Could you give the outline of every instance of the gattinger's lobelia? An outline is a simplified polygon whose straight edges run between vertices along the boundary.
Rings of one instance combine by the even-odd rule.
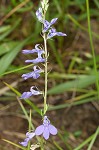
[[[25,92],[21,95],[20,99],[26,99],[30,97],[30,96],[42,94],[42,95],[44,98],[44,106],[43,111],[41,115],[43,119],[43,123],[39,126],[33,131],[32,132],[28,132],[26,133],[26,137],[23,142],[20,142],[21,145],[25,147],[28,146],[29,141],[33,138],[33,137],[42,135],[42,137],[46,140],[48,140],[50,135],[55,135],[57,134],[57,130],[50,122],[50,121],[47,116],[46,113],[48,109],[47,100],[47,88],[48,68],[47,70],[48,62],[48,57],[49,57],[47,49],[47,41],[55,36],[67,36],[66,34],[61,32],[57,32],[55,28],[53,28],[53,26],[56,22],[58,19],[59,18],[55,18],[50,21],[50,22],[45,19],[46,14],[49,4],[49,0],[42,0],[41,2],[41,6],[36,12],[36,16],[39,22],[41,22],[42,26],[42,37],[44,41],[44,46],[43,48],[40,44],[36,44],[34,49],[30,50],[22,50],[23,54],[32,54],[37,53],[37,55],[38,57],[32,60],[27,60],[24,62],[28,63],[32,63],[34,64],[33,71],[29,73],[23,74],[22,77],[25,81],[26,80],[30,78],[37,79],[39,78],[41,73],[44,73],[45,77],[45,88],[40,91],[34,84],[30,89],[30,91],[26,92]],[[42,63],[44,67],[44,69],[42,69],[37,65],[40,63]],[[33,144],[32,147],[31,149],[33,149]],[[43,91],[45,92],[42,92]]]

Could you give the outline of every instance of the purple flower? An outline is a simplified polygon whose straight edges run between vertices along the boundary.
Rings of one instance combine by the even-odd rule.
[[[37,53],[38,53],[38,58],[32,60],[27,60],[24,62],[29,63],[31,62],[33,63],[36,64],[36,63],[45,62],[45,58],[42,58],[42,56],[41,56],[44,53],[45,53],[44,50],[41,50],[41,49],[37,49]],[[37,47],[36,47],[37,48]]]
[[[45,32],[56,22],[58,18],[55,18],[50,21],[52,22],[48,22],[46,19],[44,22],[44,27],[43,32]]]
[[[35,135],[39,135],[43,134],[43,137],[47,140],[49,138],[50,134],[55,135],[57,134],[57,130],[54,126],[50,124],[50,121],[47,116],[44,116],[43,124],[37,127],[35,131]]]
[[[35,136],[35,133],[33,132],[29,133],[28,131],[26,134],[26,137],[23,142],[19,142],[22,146],[26,147],[27,146],[29,141]]]
[[[38,58],[31,60],[27,60],[24,62],[28,63],[32,63],[36,64],[41,62],[45,62],[45,59],[41,57],[39,58]]]
[[[34,66],[33,69],[35,70],[29,73],[23,74],[22,76],[25,80],[32,77],[32,78],[36,79],[40,77],[40,73],[44,71],[41,69],[37,69],[37,66]]]
[[[30,92],[24,92],[20,98],[21,99],[27,99],[31,96],[34,95],[38,95],[43,93],[39,91],[38,91],[37,87],[33,86],[30,88]],[[37,90],[34,90],[35,87]]]
[[[38,47],[40,44],[36,44],[35,47],[35,49],[29,50],[23,50],[22,53],[25,54],[38,53],[40,53],[41,49]],[[43,52],[45,51],[43,50],[42,50]]]
[[[36,16],[40,22],[43,22],[43,12],[41,6],[36,12]]]
[[[31,49],[33,50],[23,50],[22,52],[23,54],[27,54],[36,53],[38,51],[35,49]]]
[[[19,142],[22,146],[26,147],[27,146],[30,139],[28,138],[26,138],[26,140],[25,138],[23,142]]]
[[[35,136],[35,132],[27,132],[26,135],[26,137],[30,139],[30,140]]]
[[[48,36],[47,34],[47,39],[49,39],[55,36],[68,36],[64,33],[60,32],[56,32],[56,29],[52,28],[49,30]]]

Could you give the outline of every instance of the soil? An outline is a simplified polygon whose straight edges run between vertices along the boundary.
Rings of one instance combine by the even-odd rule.
[[[89,104],[85,104],[78,106],[74,106],[69,108],[61,109],[62,110],[48,112],[49,119],[54,118],[54,125],[57,127],[64,138],[65,140],[67,135],[66,135],[68,132],[68,138],[66,142],[71,146],[73,150],[76,147],[95,132],[99,123],[99,112],[96,108],[92,103],[87,103]],[[1,139],[5,139],[9,140],[18,144],[21,141],[25,138],[25,133],[27,132],[28,128],[28,123],[26,119],[24,118],[23,117],[23,113],[21,116],[21,109],[17,101],[13,102],[14,101],[10,102],[8,109],[6,104],[5,106],[4,104],[4,109],[1,110],[0,113],[0,135]],[[6,150],[6,148],[12,150],[19,150],[19,149],[4,141],[0,140],[0,150]],[[38,115],[34,114],[33,119],[34,121],[35,119],[34,125],[37,126],[37,125],[42,123],[41,119]],[[93,150],[98,150],[99,148],[99,138],[97,138],[93,147]],[[61,142],[60,143],[61,147],[65,150],[67,149],[68,150],[62,141],[60,141],[59,137],[55,136],[54,139],[56,139]],[[53,137],[52,136],[48,142],[48,144],[52,141]],[[81,150],[87,150],[87,147],[85,147]],[[3,103],[2,105],[1,103],[1,108],[3,108]],[[79,132],[78,136],[77,137],[76,133]]]

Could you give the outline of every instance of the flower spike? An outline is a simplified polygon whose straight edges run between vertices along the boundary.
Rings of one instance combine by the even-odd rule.
[[[22,76],[25,80],[29,78],[37,79],[40,77],[40,73],[43,72],[44,72],[45,76],[45,84],[44,91],[39,91],[37,87],[36,86],[32,86],[28,92],[24,92],[21,96],[20,99],[27,99],[31,96],[34,95],[38,95],[43,94],[44,102],[44,107],[42,111],[41,110],[41,114],[43,117],[43,123],[39,126],[36,128],[34,132],[28,132],[26,133],[26,137],[23,142],[20,142],[21,145],[26,147],[27,146],[29,141],[35,136],[39,136],[42,135],[45,140],[48,140],[51,134],[52,135],[56,135],[58,131],[56,127],[51,124],[50,121],[46,115],[45,115],[48,109],[47,101],[47,97],[48,77],[48,59],[49,53],[47,47],[47,39],[50,39],[55,36],[67,36],[66,34],[61,32],[57,32],[52,26],[55,24],[58,19],[59,18],[53,18],[50,22],[45,19],[46,17],[46,12],[48,8],[49,4],[49,0],[41,0],[41,6],[36,12],[36,16],[38,20],[38,21],[42,23],[42,31],[41,31],[44,42],[44,47],[39,44],[36,44],[34,49],[30,50],[26,50],[28,49],[21,51],[25,54],[32,54],[36,53],[37,55],[37,57],[33,59],[24,61],[27,63],[35,63],[33,64],[41,63],[45,63],[43,64],[44,68],[44,71],[39,67],[35,65],[33,68],[33,70],[31,72],[23,74]],[[29,149],[34,150],[39,147],[41,147],[40,143],[36,144],[34,144],[30,146],[29,144]]]

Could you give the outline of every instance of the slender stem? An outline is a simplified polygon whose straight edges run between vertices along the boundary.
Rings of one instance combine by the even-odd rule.
[[[45,84],[44,97],[44,114],[46,114],[47,108],[47,80],[48,76],[47,69],[47,60],[48,56],[47,51],[47,41],[46,34],[45,31],[43,35],[44,43],[45,57]],[[45,21],[46,11],[46,0],[44,0],[45,7],[44,10],[44,19]],[[44,29],[44,26],[43,27]]]
[[[43,138],[41,138],[41,150],[44,150],[44,147]]]
[[[46,58],[45,63],[45,85],[44,98],[44,115],[46,113],[46,109],[47,99],[47,74],[48,76],[47,71],[47,56],[48,58],[47,53],[47,44],[46,33],[44,33],[44,41],[45,55],[45,60]]]
[[[31,121],[32,123],[31,118],[31,111],[30,109],[30,113],[29,122],[29,133],[31,130]],[[30,150],[30,141],[28,144],[28,148],[26,149]]]

